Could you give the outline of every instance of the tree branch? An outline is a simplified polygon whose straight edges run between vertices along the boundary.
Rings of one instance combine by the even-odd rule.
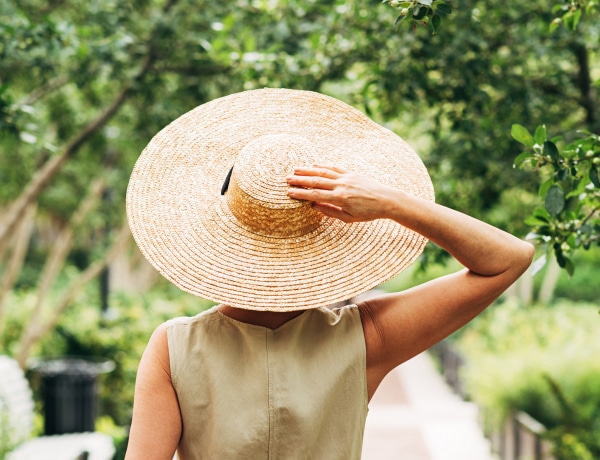
[[[0,286],[0,336],[1,338],[4,326],[4,315],[5,309],[4,302],[7,294],[13,287],[19,273],[23,265],[33,230],[37,206],[34,204],[30,204],[23,215],[19,226],[19,230],[16,235],[13,248],[6,268],[3,274]]]
[[[43,97],[47,94],[67,84],[69,80],[67,76],[60,76],[62,77],[57,77],[49,81],[45,84],[37,88],[22,99],[15,105],[20,106],[29,105],[34,103]]]
[[[126,221],[119,231],[111,247],[105,254],[103,258],[90,266],[80,274],[78,278],[73,281],[57,302],[50,318],[45,324],[37,324],[36,327],[32,328],[29,334],[20,344],[17,359],[21,366],[24,367],[32,347],[42,337],[49,332],[55,327],[60,317],[71,304],[73,300],[83,287],[90,281],[99,275],[102,270],[114,259],[117,254],[123,250],[130,237],[130,230]]]
[[[147,41],[148,50],[135,76],[122,88],[113,101],[99,114],[97,118],[84,127],[67,145],[62,153],[49,159],[33,177],[19,196],[9,207],[0,224],[0,245],[14,228],[25,208],[36,199],[48,184],[61,169],[67,160],[76,154],[81,147],[93,134],[104,126],[118,111],[153,64],[155,59],[155,43],[157,28],[155,28]],[[177,0],[168,0],[163,9],[163,15],[173,7]]]
[[[38,327],[43,309],[58,275],[71,248],[74,234],[75,228],[81,224],[98,201],[104,189],[104,183],[103,179],[96,179],[92,184],[88,193],[72,216],[70,222],[63,227],[55,241],[47,258],[39,280],[36,294],[37,298],[33,311],[29,317],[20,339],[20,343],[27,343],[29,338]]]

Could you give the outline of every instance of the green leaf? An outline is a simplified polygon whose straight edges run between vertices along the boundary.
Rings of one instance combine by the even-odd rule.
[[[535,216],[528,216],[524,221],[525,224],[529,226],[536,227],[547,224],[545,221]]]
[[[431,24],[433,32],[433,34],[437,33],[441,24],[441,18],[439,15],[435,14],[434,14],[431,20]]]
[[[428,8],[426,7],[422,7],[418,4],[413,11],[413,19],[418,20],[420,20],[424,18],[427,14]]]
[[[593,184],[595,187],[600,188],[600,181],[597,168],[593,165],[590,170],[589,175],[590,180]]]
[[[422,5],[431,6],[432,6],[432,0],[418,0],[418,3]]]
[[[400,14],[396,19],[394,23],[394,28],[398,28],[399,24],[408,17]]]
[[[515,158],[513,166],[515,167],[519,167],[522,163],[526,161],[526,160],[533,159],[534,155],[530,152],[523,152]]]
[[[576,29],[581,18],[582,12],[582,11],[583,10],[580,9],[576,10],[573,16],[572,25],[572,29],[570,30],[574,30]]]
[[[552,141],[545,141],[543,145],[543,150],[546,155],[549,155],[553,162],[557,163],[560,159],[560,155],[556,146]]]
[[[534,136],[535,143],[539,145],[543,145],[547,138],[547,134],[545,125],[539,125],[536,129]]]
[[[569,176],[569,169],[567,168],[559,168],[559,169],[556,175],[559,181],[563,181],[567,179]]]
[[[575,264],[573,262],[570,258],[564,257],[564,267],[569,275],[569,276],[573,276],[575,268]]]
[[[551,221],[551,217],[547,210],[543,207],[539,206],[534,209],[532,215],[546,222],[547,223]]]
[[[551,186],[554,185],[555,181],[553,177],[551,177],[551,178],[543,182],[540,186],[538,192],[539,197],[543,199],[545,199],[546,196]]]
[[[517,124],[513,124],[511,128],[511,134],[514,139],[529,148],[532,148],[534,144],[534,139],[529,132],[524,126]]]
[[[575,267],[571,259],[565,256],[559,243],[554,244],[554,249],[556,257],[557,262],[560,267],[566,269],[567,273],[571,276],[573,275]]]
[[[449,15],[453,12],[452,7],[444,3],[439,3],[436,7],[435,11],[440,15]]]
[[[557,185],[553,185],[548,191],[545,200],[545,206],[547,210],[552,217],[555,217],[564,209],[565,201],[564,193],[561,187]]]

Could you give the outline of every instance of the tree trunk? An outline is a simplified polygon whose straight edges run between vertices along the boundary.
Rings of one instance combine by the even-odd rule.
[[[22,218],[14,239],[14,245],[10,254],[10,258],[4,271],[0,285],[0,338],[2,336],[4,325],[5,301],[7,293],[12,289],[22,268],[34,227],[35,218],[37,206],[31,203],[27,208]]]
[[[554,293],[561,271],[561,269],[554,257],[551,257],[547,264],[547,267],[545,275],[541,285],[538,297],[539,302],[545,305],[550,303],[554,297]]]
[[[92,209],[98,202],[104,188],[104,183],[103,179],[96,179],[92,184],[88,193],[74,213],[69,223],[62,228],[52,247],[47,259],[38,283],[36,304],[30,317],[22,333],[21,342],[26,343],[30,340],[27,338],[35,334],[41,321],[42,313],[47,300],[50,296],[51,290],[57,278],[63,267],[72,245],[74,229],[82,223]]]
[[[160,41],[156,39],[158,27],[150,33],[146,43],[146,54],[137,72],[123,87],[111,103],[96,118],[87,125],[70,141],[61,154],[51,157],[33,177],[18,197],[8,208],[0,223],[0,247],[14,229],[22,214],[30,203],[34,202],[54,177],[62,168],[67,160],[78,152],[81,147],[95,133],[105,125],[119,110],[132,93],[136,84],[140,82],[153,65],[156,57],[155,46]],[[168,0],[162,9],[164,15],[173,7],[177,0]]]
[[[589,52],[585,45],[579,42],[575,42],[571,45],[571,49],[574,54],[577,61],[578,71],[576,79],[576,83],[580,93],[579,102],[585,111],[586,117],[585,121],[588,128],[593,131],[600,129],[600,122],[596,111],[597,107],[595,98],[589,62]]]
[[[91,265],[84,271],[69,286],[56,303],[52,311],[51,316],[44,324],[38,322],[30,328],[30,333],[26,336],[22,336],[21,341],[18,347],[17,360],[22,367],[24,367],[32,348],[38,341],[55,327],[60,317],[69,306],[76,296],[86,284],[99,275],[102,270],[108,265],[119,252],[123,250],[130,237],[130,231],[126,221],[119,231],[112,245],[102,259]]]

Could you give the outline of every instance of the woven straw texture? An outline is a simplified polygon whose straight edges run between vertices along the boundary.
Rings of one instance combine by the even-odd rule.
[[[393,277],[416,260],[426,244],[426,238],[390,220],[348,224],[321,215],[306,202],[289,199],[285,178],[294,168],[316,162],[335,165],[368,176],[422,198],[432,200],[434,196],[431,181],[420,158],[400,137],[372,121],[359,111],[336,99],[313,92],[282,89],[262,89],[239,93],[211,101],[183,115],[158,133],[140,155],[132,173],[127,193],[128,221],[137,244],[144,255],[164,277],[183,290],[198,296],[240,308],[256,310],[285,311],[320,307],[351,298]],[[229,190],[221,196],[222,183],[233,166]]]

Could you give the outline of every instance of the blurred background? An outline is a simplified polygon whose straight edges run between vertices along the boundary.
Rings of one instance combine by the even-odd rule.
[[[183,113],[207,101],[230,93],[269,86],[318,91],[350,103],[415,146],[430,171],[438,202],[456,208],[537,243],[536,266],[494,306],[448,342],[465,361],[459,373],[465,396],[483,408],[486,430],[494,433],[512,411],[523,411],[541,423],[555,459],[600,459],[600,315],[599,189],[600,133],[600,19],[596,1],[496,0],[381,2],[362,0],[236,0],[221,3],[198,0],[2,0],[0,10],[0,351],[27,371],[36,401],[33,436],[44,435],[41,394],[31,360],[69,355],[110,360],[115,366],[98,374],[99,400],[94,429],[109,435],[122,459],[130,422],[136,366],[154,327],[173,316],[194,315],[212,304],[183,293],[162,280],[138,252],[128,230],[124,209],[127,181],[137,157],[155,133]],[[387,290],[402,289],[458,268],[440,250],[430,245],[417,265],[382,287]],[[0,458],[22,441],[0,426]]]

